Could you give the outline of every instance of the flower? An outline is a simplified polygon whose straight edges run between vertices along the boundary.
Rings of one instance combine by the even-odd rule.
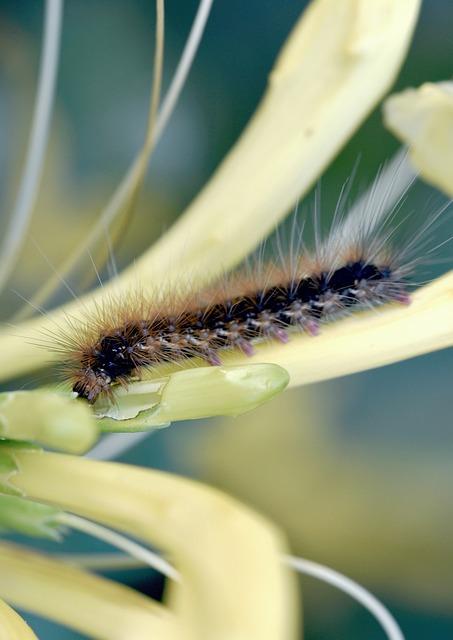
[[[279,560],[286,543],[274,526],[223,494],[189,481],[153,471],[50,453],[8,442],[0,450],[0,468],[4,493],[14,493],[13,498],[48,502],[56,509],[67,509],[162,547],[175,559],[182,574],[182,585],[172,585],[162,607],[102,580],[6,546],[0,548],[0,568],[24,575],[21,585],[3,580],[1,596],[89,633],[113,637],[148,637],[152,630],[158,638],[250,638],[293,640],[297,630],[296,589],[291,573]],[[315,0],[297,25],[275,66],[265,98],[246,130],[215,175],[178,222],[161,240],[108,286],[36,320],[24,322],[14,336],[6,332],[0,336],[2,380],[41,366],[49,354],[18,336],[51,329],[68,315],[75,320],[112,295],[127,291],[137,280],[143,283],[160,280],[163,294],[189,274],[198,287],[211,275],[238,263],[275,225],[299,196],[303,195],[391,85],[409,45],[419,6],[418,0],[343,0]],[[144,383],[150,404],[140,405],[140,386],[133,387],[134,403],[130,420],[143,408],[148,422],[246,410],[285,387],[287,370],[292,386],[383,364],[451,344],[453,332],[447,318],[451,303],[451,276],[447,276],[420,290],[411,309],[384,309],[378,316],[363,314],[353,322],[342,320],[326,330],[313,349],[303,336],[295,339],[290,350],[278,345],[261,346],[247,366],[239,354],[230,354],[223,369],[195,369],[172,374]],[[10,438],[31,438],[75,452],[90,444],[97,427],[85,414],[79,418],[86,430],[83,439],[65,440],[57,420],[72,415],[71,398],[23,426],[27,400],[48,402],[53,393],[41,396],[13,395],[4,432]],[[49,594],[62,596],[55,611],[39,591],[47,574]],[[216,389],[215,403],[197,395],[199,389]],[[77,615],[66,596],[81,604],[86,617]],[[104,427],[112,429],[111,407],[104,411]],[[412,339],[423,324],[425,340],[421,343]],[[390,347],[382,354],[374,347],[376,340]],[[51,413],[55,421],[48,430],[47,418]],[[187,388],[195,390],[189,397],[183,395]],[[226,388],[232,396],[219,398]],[[106,616],[92,615],[102,609]]]

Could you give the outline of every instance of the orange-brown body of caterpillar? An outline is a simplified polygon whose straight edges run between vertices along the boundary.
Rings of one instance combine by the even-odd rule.
[[[381,259],[372,263],[356,255],[342,266],[328,272],[321,269],[309,276],[291,277],[275,269],[268,271],[268,285],[240,295],[237,277],[224,285],[222,299],[218,290],[205,293],[206,302],[196,305],[183,300],[175,306],[175,312],[146,311],[143,307],[140,313],[124,317],[98,333],[90,332],[91,338],[69,354],[73,363],[67,373],[73,381],[73,390],[92,403],[102,393],[110,393],[114,383],[126,384],[143,367],[151,367],[160,363],[180,361],[190,356],[200,356],[213,365],[220,364],[219,352],[225,349],[238,348],[248,355],[252,353],[254,341],[266,339],[288,340],[288,329],[295,328],[315,335],[319,323],[340,314],[357,305],[374,306],[393,300],[404,301],[408,299],[402,273]]]

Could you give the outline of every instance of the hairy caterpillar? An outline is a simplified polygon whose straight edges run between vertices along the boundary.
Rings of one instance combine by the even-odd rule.
[[[420,259],[413,250],[426,241],[426,232],[444,209],[431,218],[404,246],[393,247],[395,207],[390,211],[380,202],[353,209],[345,219],[334,221],[327,237],[321,241],[317,232],[314,250],[308,250],[302,243],[296,255],[292,250],[289,257],[228,276],[218,283],[201,292],[178,294],[172,300],[156,303],[138,296],[124,304],[113,304],[61,342],[65,355],[65,374],[77,394],[93,403],[100,394],[110,394],[114,384],[126,384],[145,367],[151,367],[164,362],[178,362],[197,355],[212,365],[220,365],[222,349],[240,348],[245,355],[252,355],[254,341],[273,339],[286,343],[292,330],[299,330],[315,336],[321,323],[337,318],[357,307],[374,307],[390,302],[409,303],[408,291],[414,270]]]

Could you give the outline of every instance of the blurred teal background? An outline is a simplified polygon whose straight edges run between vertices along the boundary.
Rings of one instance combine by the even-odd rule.
[[[292,546],[299,554],[325,562],[359,580],[391,608],[409,639],[453,638],[453,493],[451,397],[453,355],[450,350],[285,394],[271,403],[274,421],[264,412],[237,420],[176,424],[151,436],[143,446],[124,455],[124,461],[189,475],[224,488],[270,515],[289,534]],[[125,171],[142,142],[147,113],[153,49],[154,3],[146,0],[79,0],[66,3],[62,54],[53,137],[40,201],[32,233],[50,259],[58,265],[67,247],[81,238]],[[261,97],[272,62],[305,3],[294,0],[215,0],[202,46],[177,109],[151,163],[148,180],[127,233],[115,254],[120,267],[130,262],[169,226],[204,184],[241,131]],[[42,2],[0,1],[0,233],[5,223],[26,141],[33,102],[41,33]],[[416,35],[396,88],[451,78],[453,67],[453,4],[447,0],[425,0]],[[345,596],[307,579],[303,581],[306,640],[379,639],[384,635],[367,613]],[[355,187],[357,191],[371,180],[380,164],[397,149],[397,142],[383,129],[378,108],[324,175],[320,188],[327,222],[342,185],[360,156]],[[192,0],[169,0],[166,4],[165,83],[169,82],[198,4]],[[10,285],[28,297],[49,274],[49,265],[30,244]],[[418,184],[404,211],[415,209],[419,219],[443,201],[441,196],[426,186]],[[158,577],[145,570],[116,576],[149,593],[158,594],[162,586]],[[72,640],[82,636],[27,615],[40,638]],[[102,544],[72,533],[58,550],[103,550]],[[447,246],[428,278],[451,267],[451,248]],[[22,303],[11,291],[4,299],[2,318]],[[451,212],[438,232],[439,241],[453,233]],[[41,547],[55,552],[55,544],[39,543]],[[69,223],[74,233],[62,235]]]

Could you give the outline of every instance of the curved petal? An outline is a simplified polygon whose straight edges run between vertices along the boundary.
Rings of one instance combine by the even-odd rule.
[[[22,618],[10,607],[0,599],[0,640],[37,640],[37,638],[30,628]]]
[[[9,476],[9,482],[28,496],[61,506],[75,513],[123,531],[159,546],[167,552],[182,576],[182,584],[171,583],[170,603],[185,633],[184,640],[209,640],[213,638],[233,638],[237,640],[294,640],[298,637],[296,629],[296,585],[293,575],[282,565],[280,557],[285,547],[280,534],[272,525],[224,494],[195,482],[156,471],[56,454],[52,454],[0,444],[3,454],[12,457],[16,467],[16,473]]]
[[[168,640],[178,637],[173,634],[173,617],[161,605],[127,587],[106,579],[93,575],[27,549],[3,542],[0,545],[0,595],[15,605],[70,627],[90,636],[112,640],[147,640],[151,638]]]
[[[453,82],[449,82],[427,83],[416,89],[409,89],[389,97],[384,105],[384,118],[386,126],[401,140],[410,147],[410,158],[417,169],[426,180],[442,190],[453,198]]]
[[[410,42],[419,7],[419,0],[403,0],[397,3],[392,0],[317,0],[311,3],[287,41],[271,73],[268,89],[257,111],[240,138],[210,181],[171,230],[130,269],[120,279],[120,286],[129,286],[138,279],[144,283],[178,278],[189,272],[194,280],[203,281],[238,263],[268,234],[301,196],[306,192],[393,82]]]

